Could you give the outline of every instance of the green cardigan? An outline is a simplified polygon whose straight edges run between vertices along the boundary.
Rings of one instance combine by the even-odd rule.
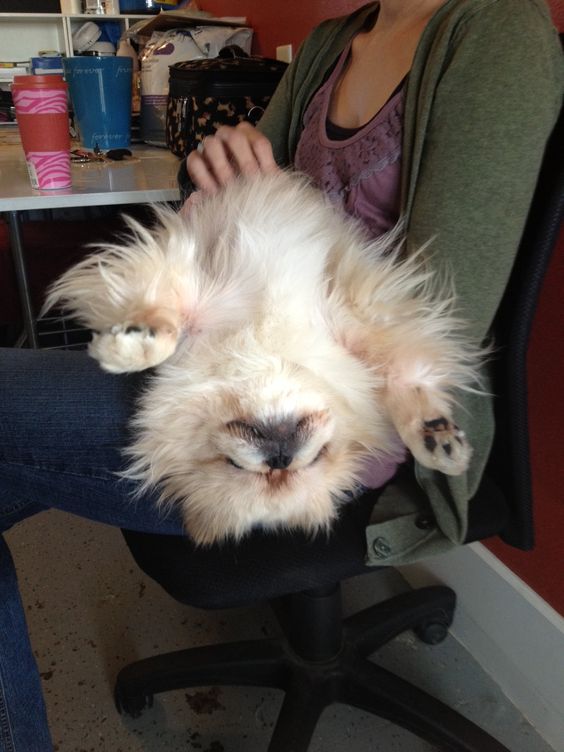
[[[485,339],[509,275],[532,197],[545,145],[561,105],[564,81],[561,49],[544,0],[449,0],[431,18],[419,42],[408,79],[405,106],[402,167],[402,211],[406,221],[408,249],[417,248],[433,237],[431,264],[449,268],[454,278],[460,314],[470,322],[474,335]],[[402,564],[441,552],[464,541],[467,531],[468,503],[477,490],[491,444],[493,432],[492,399],[467,393],[461,396],[457,419],[466,431],[475,452],[467,474],[448,478],[421,466],[416,467],[417,488],[394,483],[381,496],[367,530],[368,564]],[[326,21],[312,32],[288,69],[258,126],[270,139],[279,165],[292,164],[307,104],[342,49],[378,6],[371,4],[344,18]],[[430,508],[436,524],[420,524],[421,508]]]

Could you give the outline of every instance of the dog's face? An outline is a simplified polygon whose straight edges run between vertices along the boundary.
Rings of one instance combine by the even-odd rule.
[[[286,474],[305,469],[320,459],[334,431],[334,422],[328,410],[311,410],[287,411],[282,405],[280,410],[274,410],[271,417],[263,418],[254,412],[248,413],[244,410],[244,417],[234,419],[222,424],[215,439],[218,449],[229,464],[238,469],[273,477],[277,471]]]
[[[339,490],[347,489],[367,446],[374,446],[377,432],[385,432],[382,416],[376,414],[376,401],[368,399],[374,383],[360,363],[334,343],[317,333],[317,344],[301,350],[302,356],[272,347],[272,331],[266,339],[252,330],[197,343],[175,363],[163,367],[138,417],[151,431],[142,430],[133,448],[134,457],[146,456],[147,446],[159,444],[158,454],[153,454],[153,465],[157,467],[166,496],[185,503],[185,517],[189,533],[199,542],[213,541],[228,531],[237,538],[258,520],[265,526],[284,524],[316,529],[326,527],[335,516]],[[337,383],[333,382],[332,358],[339,363]],[[359,406],[363,408],[362,423],[368,430],[359,430]]]

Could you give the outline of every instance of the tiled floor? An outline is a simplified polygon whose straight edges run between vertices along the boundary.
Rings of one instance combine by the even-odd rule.
[[[260,637],[278,630],[268,609],[207,612],[186,608],[173,601],[135,567],[118,531],[55,512],[48,512],[24,523],[7,534],[17,564],[32,637],[42,675],[54,741],[59,752],[260,752],[266,750],[282,694],[261,689],[217,688],[176,692],[156,697],[154,707],[135,720],[121,718],[113,708],[112,685],[118,669],[138,657],[214,641]],[[375,657],[379,663],[425,688],[496,735],[513,752],[552,752],[549,748],[501,693],[495,684],[452,637],[434,648],[421,644],[409,633],[396,639]],[[333,706],[322,717],[310,752],[334,752],[345,749],[356,752],[428,752],[434,748],[393,725],[345,706]],[[384,572],[359,578],[345,586],[345,609],[350,612],[406,587],[395,572]]]

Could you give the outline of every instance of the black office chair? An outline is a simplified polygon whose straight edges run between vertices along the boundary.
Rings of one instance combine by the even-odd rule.
[[[423,641],[434,644],[445,638],[455,607],[455,593],[445,586],[430,587],[405,593],[341,620],[340,582],[352,576],[375,571],[365,565],[365,527],[378,494],[371,491],[345,509],[330,539],[310,540],[306,535],[257,532],[238,545],[196,549],[188,539],[122,531],[138,566],[181,603],[206,609],[240,606],[267,600],[272,603],[282,626],[283,637],[194,648],[138,661],[121,670],[116,683],[116,703],[120,712],[136,717],[152,700],[153,694],[179,688],[215,685],[252,685],[285,689],[283,703],[267,752],[306,752],[321,712],[329,704],[340,701],[394,722],[443,749],[461,752],[509,752],[505,747],[467,719],[434,698],[368,660],[367,656],[402,632],[413,628]],[[562,116],[550,142],[516,264],[495,323],[497,354],[494,378],[497,418],[495,443],[484,479],[471,504],[467,542],[499,535],[512,546],[528,550],[533,544],[532,510],[527,421],[526,355],[529,332],[542,280],[557,236],[564,205],[564,177],[560,158],[554,158],[564,130]]]

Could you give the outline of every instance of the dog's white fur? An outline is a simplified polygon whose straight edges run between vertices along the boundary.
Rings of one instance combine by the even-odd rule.
[[[188,532],[199,544],[242,535],[255,525],[297,527],[313,531],[328,528],[346,491],[354,486],[367,456],[384,456],[399,436],[419,462],[451,475],[465,471],[471,452],[462,431],[452,423],[453,393],[475,385],[478,353],[463,337],[450,292],[423,266],[421,253],[402,261],[395,237],[369,243],[358,224],[340,214],[301,175],[282,173],[238,180],[216,195],[196,203],[187,217],[160,208],[156,228],[146,229],[129,219],[132,237],[82,261],[59,279],[50,291],[46,306],[63,305],[95,332],[89,353],[111,374],[159,366],[141,398],[133,423],[135,440],[126,451],[132,461],[127,475],[140,481],[142,487],[159,486],[163,503],[180,503]]]

